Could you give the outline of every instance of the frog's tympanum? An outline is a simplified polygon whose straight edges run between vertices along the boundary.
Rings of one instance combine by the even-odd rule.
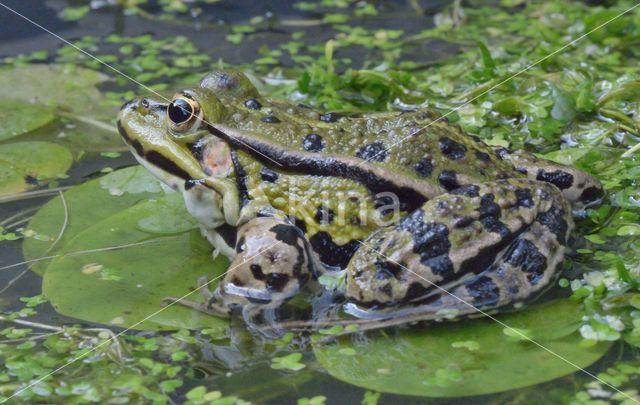
[[[122,106],[117,128],[139,162],[167,184],[183,194],[187,209],[199,222],[203,234],[219,252],[231,258],[230,268],[214,292],[206,291],[204,303],[182,302],[218,316],[228,316],[237,309],[258,308],[274,310],[296,294],[308,281],[346,269],[346,285],[340,293],[348,313],[364,319],[354,321],[390,325],[409,321],[500,310],[518,306],[553,282],[573,228],[572,204],[594,203],[603,195],[600,182],[583,172],[536,157],[528,153],[489,146],[432,110],[348,115],[318,112],[304,105],[262,96],[245,76],[235,71],[216,71],[207,75],[196,87],[178,92],[169,103],[157,98],[138,98]]]

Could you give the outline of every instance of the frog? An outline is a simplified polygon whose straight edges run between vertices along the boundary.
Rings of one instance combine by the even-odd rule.
[[[264,96],[246,75],[233,69],[220,69],[206,74],[196,86],[178,91],[171,99],[157,96],[139,96],[123,105],[117,117],[117,129],[138,162],[183,196],[187,210],[197,220],[202,234],[213,246],[213,254],[228,256],[231,265],[213,292],[206,276],[197,281],[204,299],[200,302],[167,297],[168,303],[179,303],[222,318],[240,312],[247,318],[261,311],[276,311],[324,275],[342,274],[343,287],[336,290],[348,321],[372,329],[423,320],[453,319],[519,308],[545,291],[557,278],[574,229],[573,210],[599,203],[605,194],[599,180],[581,170],[547,160],[526,151],[488,145],[434,109],[422,108],[399,111],[349,114],[321,111],[293,101]]]

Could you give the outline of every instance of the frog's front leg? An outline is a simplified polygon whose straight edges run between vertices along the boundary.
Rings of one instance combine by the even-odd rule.
[[[283,217],[270,216],[252,218],[237,231],[236,254],[223,278],[213,293],[202,287],[204,298],[203,303],[167,298],[169,302],[173,301],[215,315],[227,317],[236,309],[242,309],[245,316],[249,316],[264,309],[275,309],[296,294],[303,285],[308,281],[315,270],[316,260],[302,231]]]
[[[402,311],[392,315],[379,314],[378,319],[387,319],[378,326],[414,320],[435,319],[444,310],[458,315],[471,314],[480,309],[484,311],[522,301],[542,289],[554,279],[557,267],[563,258],[568,236],[573,226],[569,204],[558,188],[548,183],[525,179],[509,179],[463,187],[431,200],[402,220],[373,234],[355,254],[348,266],[347,297],[361,307],[374,307],[374,310],[402,306]]]

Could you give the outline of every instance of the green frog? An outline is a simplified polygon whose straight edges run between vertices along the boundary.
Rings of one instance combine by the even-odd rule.
[[[361,319],[346,320],[374,327],[517,308],[554,281],[573,227],[572,210],[576,204],[594,204],[604,195],[599,181],[582,171],[539,158],[527,152],[489,146],[430,109],[354,115],[316,111],[308,106],[262,96],[246,76],[234,70],[217,70],[205,76],[196,87],[180,91],[170,100],[142,96],[123,105],[118,117],[118,130],[137,160],[168,185],[183,194],[187,210],[198,220],[203,234],[214,246],[214,253],[227,255],[232,263],[214,292],[206,288],[207,278],[200,280],[204,302],[180,300],[182,304],[225,318],[236,311],[275,310],[297,294],[304,285],[324,274],[346,273],[342,295],[346,312]]]

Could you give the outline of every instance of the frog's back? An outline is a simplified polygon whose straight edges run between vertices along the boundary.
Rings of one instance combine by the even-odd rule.
[[[467,135],[456,125],[452,124],[432,110],[367,114],[360,116],[345,116],[335,113],[320,113],[308,107],[278,100],[263,99],[258,97],[246,100],[227,100],[238,107],[228,118],[229,124],[241,131],[248,131],[256,137],[276,144],[279,149],[295,154],[314,154],[328,162],[331,157],[346,158],[347,165],[361,167],[368,165],[379,167],[379,172],[388,174],[390,178],[401,179],[421,190],[422,194],[430,198],[464,185],[511,177],[521,177],[510,164],[501,159],[480,140]]]

